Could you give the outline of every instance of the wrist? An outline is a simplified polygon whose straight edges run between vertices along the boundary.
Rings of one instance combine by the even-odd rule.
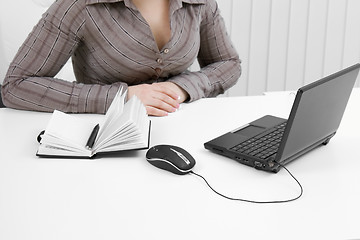
[[[174,87],[176,89],[174,89],[178,95],[178,102],[180,103],[184,102],[188,100],[189,96],[188,92],[183,89],[182,87],[175,83],[171,82],[170,82]]]

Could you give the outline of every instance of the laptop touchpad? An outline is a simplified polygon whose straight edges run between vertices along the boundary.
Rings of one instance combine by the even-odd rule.
[[[234,130],[236,131],[232,132],[243,136],[247,136],[249,137],[254,136],[264,131],[265,128],[257,126],[251,125],[249,125],[245,127],[238,130]]]

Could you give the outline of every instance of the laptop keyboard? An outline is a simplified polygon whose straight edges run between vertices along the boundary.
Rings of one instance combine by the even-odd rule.
[[[235,146],[231,149],[240,153],[253,156],[261,159],[265,159],[277,153],[286,125],[286,122],[283,123],[278,125],[269,132],[262,133],[243,142]]]

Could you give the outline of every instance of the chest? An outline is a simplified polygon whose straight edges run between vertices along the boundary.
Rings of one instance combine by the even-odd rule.
[[[155,41],[159,49],[161,50],[171,38],[170,20],[169,11],[169,1],[165,0],[157,1],[155,5],[151,4],[151,1],[133,1],[138,3],[136,5],[139,12],[144,21],[147,23],[151,31]]]
[[[81,46],[77,51],[80,60],[75,64],[91,66],[92,69],[102,69],[102,71],[96,73],[102,79],[121,79],[125,82],[133,82],[139,79],[144,79],[151,78],[155,76],[164,77],[171,75],[175,75],[187,70],[196,59],[198,55],[201,41],[200,35],[201,23],[201,17],[199,11],[194,8],[188,8],[180,9],[170,16],[171,20],[171,33],[170,39],[165,37],[163,41],[166,43],[162,49],[158,47],[157,41],[154,41],[154,35],[164,27],[163,22],[153,19],[148,22],[139,13],[120,4],[112,4],[108,5],[88,7],[88,14],[84,28],[84,36]],[[94,22],[93,19],[100,19]]]

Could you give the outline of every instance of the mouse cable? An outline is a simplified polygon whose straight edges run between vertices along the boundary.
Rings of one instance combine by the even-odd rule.
[[[303,192],[303,188],[301,184],[287,168],[283,165],[277,162],[278,165],[286,170],[292,178],[296,181],[300,188],[300,193],[298,196],[291,199],[283,200],[265,201],[259,201],[243,199],[239,198],[235,198],[229,197],[225,195],[220,193],[213,188],[204,177],[199,174],[196,173],[192,171],[189,172],[203,179],[210,189],[214,192],[222,197],[230,200],[247,202],[250,203],[264,204],[281,203],[285,203],[297,200],[298,199],[302,196]]]

